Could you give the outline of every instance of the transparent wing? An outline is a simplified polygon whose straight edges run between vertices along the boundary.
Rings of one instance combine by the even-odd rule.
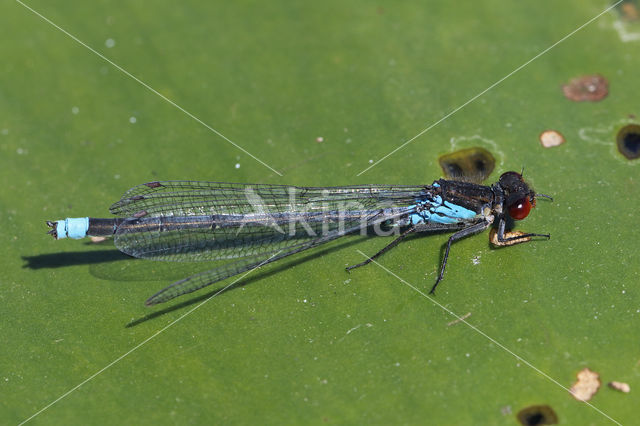
[[[407,215],[414,211],[416,198],[426,188],[415,186],[360,186],[321,188],[310,188],[273,185],[253,185],[201,182],[156,182],[132,188],[110,209],[115,214],[131,216],[119,225],[115,235],[115,244],[121,251],[136,257],[164,260],[215,260],[248,257],[264,254],[269,255],[280,250],[288,251],[297,246],[309,244],[324,237],[344,235],[345,230],[356,229]]]
[[[247,257],[189,277],[174,283],[150,297],[145,303],[149,306],[164,302],[184,294],[190,293],[225,279],[251,270],[286,257],[317,246],[347,234],[358,230],[360,226],[346,229],[342,232],[336,232],[322,237],[307,241],[270,253],[255,254]]]
[[[207,286],[235,275],[248,271],[264,264],[269,263],[269,256],[254,256],[227,264],[220,267],[197,274],[176,282],[158,292],[146,300],[145,305],[150,306],[165,302],[181,295],[193,292]]]
[[[406,206],[414,203],[417,194],[425,190],[425,186],[368,185],[336,187],[301,187],[281,185],[224,183],[191,181],[167,181],[143,184],[132,188],[125,193],[120,200],[112,205],[110,209],[111,213],[123,217],[133,216],[141,212],[151,216],[162,215],[172,215],[179,216],[217,214],[239,214],[256,213],[256,207],[261,206],[271,213],[308,210],[311,205],[314,209],[327,210],[335,210],[353,203],[361,204],[365,206],[378,205],[386,203],[392,206]]]

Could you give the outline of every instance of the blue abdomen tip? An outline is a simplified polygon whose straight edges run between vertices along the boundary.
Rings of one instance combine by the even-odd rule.
[[[68,218],[61,220],[57,222],[56,231],[58,239],[67,238],[78,239],[86,237],[89,225],[89,220],[88,216],[83,218]]]

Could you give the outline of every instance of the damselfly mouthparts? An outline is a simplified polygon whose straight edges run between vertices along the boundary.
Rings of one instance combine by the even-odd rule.
[[[441,267],[432,294],[443,277],[452,243],[467,236],[478,233],[496,224],[497,245],[509,245],[529,241],[536,236],[550,238],[549,234],[519,233],[507,236],[505,229],[508,221],[524,219],[535,205],[537,197],[552,198],[543,194],[536,194],[517,172],[506,172],[492,186],[486,186],[468,182],[440,179],[429,185],[414,186],[370,185],[331,187],[303,187],[261,184],[244,184],[186,181],[153,182],[137,186],[126,192],[120,200],[111,206],[110,212],[120,217],[108,219],[88,218],[71,218],[47,223],[55,239],[94,236],[113,236],[116,247],[121,251],[134,257],[158,260],[187,261],[230,260],[223,265],[176,282],[150,297],[145,304],[154,305],[197,290],[219,281],[349,234],[374,231],[377,235],[398,235],[393,241],[369,259],[348,269],[364,265],[396,245],[410,234],[444,231],[454,232],[448,240]]]

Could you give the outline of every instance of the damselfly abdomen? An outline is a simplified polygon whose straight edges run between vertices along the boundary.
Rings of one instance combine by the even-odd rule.
[[[536,194],[517,172],[507,172],[502,175],[497,183],[487,186],[467,182],[439,179],[431,185],[414,186],[368,185],[333,187],[300,187],[280,185],[223,183],[190,181],[172,181],[147,183],[130,189],[109,210],[118,217],[110,219],[86,218],[71,218],[47,223],[55,239],[94,236],[113,236],[116,247],[121,251],[134,257],[158,260],[187,261],[228,260],[223,265],[176,282],[150,297],[145,304],[154,305],[197,290],[219,281],[341,237],[358,232],[382,235],[396,234],[397,238],[366,261],[346,269],[364,265],[393,247],[410,234],[444,231],[454,232],[448,240],[439,274],[431,293],[443,278],[451,244],[459,239],[483,231],[495,223],[498,245],[509,245],[529,241],[536,236],[549,238],[549,234],[521,233],[511,237],[504,232],[508,221],[524,219],[535,205],[537,196],[551,198],[543,194]]]

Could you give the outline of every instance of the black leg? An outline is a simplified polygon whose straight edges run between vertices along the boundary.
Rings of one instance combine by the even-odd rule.
[[[398,244],[407,236],[412,233],[416,231],[416,227],[411,227],[405,231],[398,237],[382,249],[372,256],[364,261],[358,264],[346,267],[347,271],[363,266],[369,263],[389,250],[394,247]]]
[[[452,235],[448,240],[441,269],[438,277],[429,294],[433,294],[438,284],[443,278],[447,262],[448,257],[452,243],[467,236],[481,232],[488,228],[491,224],[491,222],[484,221],[479,223],[472,225],[457,232]]]
[[[506,222],[504,218],[500,218],[498,226],[498,230],[497,237],[499,243],[503,243],[538,236],[543,237],[550,238],[550,234],[526,233],[522,234],[512,237],[505,238],[504,235],[505,230]],[[531,241],[532,240],[525,240],[520,243]]]

